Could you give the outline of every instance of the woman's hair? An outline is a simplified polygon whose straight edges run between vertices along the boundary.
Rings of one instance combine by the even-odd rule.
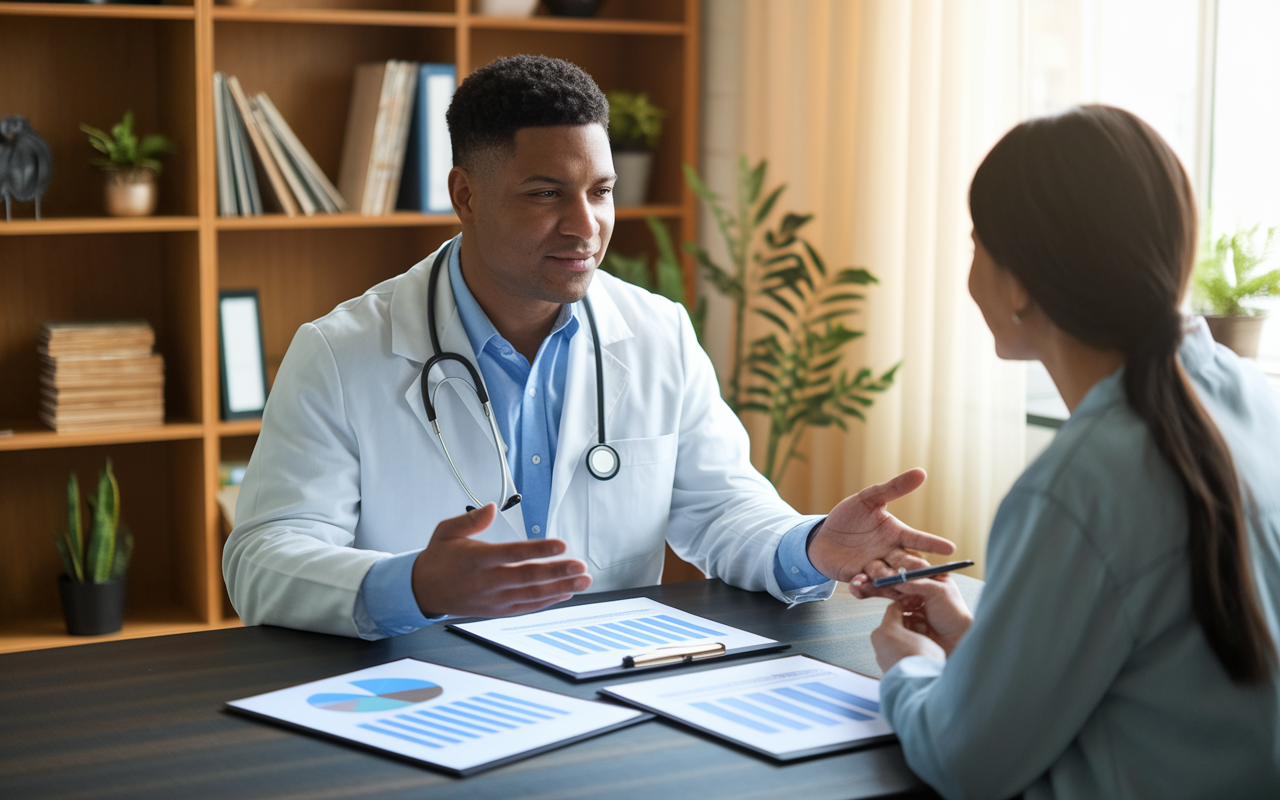
[[[1255,685],[1268,681],[1277,653],[1260,608],[1249,564],[1241,490],[1229,450],[1192,389],[1177,357],[1183,331],[1178,306],[1194,265],[1198,217],[1189,180],[1173,150],[1151,127],[1127,111],[1105,106],[1083,106],[1055,116],[1026,121],[1013,129],[987,155],[972,181],[969,200],[975,235],[998,265],[1014,274],[1054,325],[1091,347],[1119,351],[1125,355],[1124,388],[1128,403],[1146,423],[1158,449],[1183,484],[1189,520],[1192,608],[1210,646],[1234,682]]]

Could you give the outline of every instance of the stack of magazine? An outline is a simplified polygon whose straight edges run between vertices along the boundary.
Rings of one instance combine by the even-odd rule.
[[[218,178],[218,207],[220,216],[253,216],[265,213],[264,200],[255,169],[255,160],[266,176],[270,194],[281,211],[289,216],[348,211],[348,203],[312,158],[264,91],[249,97],[236,78],[219,72],[214,75],[215,120]]]
[[[152,353],[156,335],[146,321],[91,323],[45,322],[38,337],[38,351],[41,358],[41,400],[39,416],[44,423],[59,432],[112,427],[141,427],[161,425],[164,420],[163,377],[163,356]]]

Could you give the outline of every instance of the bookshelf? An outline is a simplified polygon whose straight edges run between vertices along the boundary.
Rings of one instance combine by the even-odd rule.
[[[337,215],[218,218],[211,76],[217,70],[237,75],[248,91],[267,91],[328,176],[336,178],[354,66],[381,60],[453,61],[462,77],[500,55],[539,53],[570,59],[591,73],[603,89],[643,90],[669,112],[651,183],[652,206],[619,209],[612,249],[627,254],[653,250],[644,217],[661,216],[678,239],[694,236],[696,200],[683,184],[680,165],[697,159],[699,0],[608,0],[596,18],[499,18],[471,14],[470,0],[262,0],[248,7],[167,0],[165,5],[97,5],[0,2],[0,113],[23,113],[50,144],[56,159],[40,222],[33,221],[30,204],[17,205],[13,223],[0,223],[0,545],[0,652],[220,628],[239,624],[225,597],[221,574],[222,531],[215,498],[220,460],[247,460],[257,439],[258,421],[220,421],[216,300],[220,288],[255,288],[260,292],[269,380],[298,326],[416,263],[458,229],[454,216],[399,212],[383,217]],[[55,434],[37,422],[38,370],[35,343],[41,321],[147,318],[166,362],[166,424],[149,428]],[[65,524],[62,491],[72,469],[88,487],[108,456],[121,484],[123,517],[136,537],[124,631],[109,637],[68,637],[63,630],[55,577],[61,572],[52,533]],[[164,132],[178,145],[166,160],[157,215],[140,220],[102,217],[101,173],[86,163],[91,154],[78,123],[108,126],[132,108],[138,132]]]

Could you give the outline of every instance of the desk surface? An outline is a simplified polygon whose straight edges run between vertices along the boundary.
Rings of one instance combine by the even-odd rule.
[[[464,779],[225,713],[224,702],[411,656],[586,699],[616,678],[573,683],[552,672],[498,652],[437,626],[404,637],[372,642],[262,626],[0,655],[0,795],[11,797],[244,798],[421,797],[426,789],[433,799],[641,797],[754,798],[790,796],[812,800],[893,795],[933,796],[907,768],[896,744],[781,765],[667,721],[651,721]],[[793,644],[787,654],[804,653],[863,673],[879,676],[867,635],[883,615],[884,600],[854,601],[841,589],[833,600],[789,609],[766,594],[745,592],[712,580],[577,597],[577,603],[642,596]],[[960,576],[962,592],[974,604],[982,583]]]

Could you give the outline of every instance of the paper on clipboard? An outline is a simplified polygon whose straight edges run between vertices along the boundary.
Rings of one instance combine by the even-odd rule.
[[[553,609],[516,617],[452,624],[448,627],[560,671],[578,680],[633,672],[653,667],[623,667],[623,658],[669,647],[722,643],[726,655],[788,647],[783,643],[691,614],[647,598],[628,599]]]
[[[891,740],[896,737],[880,709],[878,680],[805,656],[793,656],[606,687],[599,693],[662,715],[782,761],[844,750]]]
[[[464,776],[652,718],[649,714],[620,706],[580,699],[408,658],[227,703],[231,710],[408,759]]]

